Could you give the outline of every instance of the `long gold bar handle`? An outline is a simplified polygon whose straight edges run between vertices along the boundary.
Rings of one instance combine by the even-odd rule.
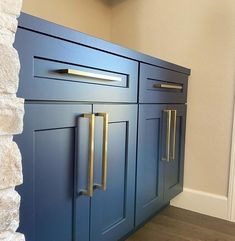
[[[101,185],[97,185],[97,187],[104,191],[106,191],[107,185],[107,169],[108,161],[107,157],[108,151],[108,124],[109,118],[108,113],[97,113],[96,116],[100,116],[103,117],[103,139],[102,156],[102,181]]]
[[[171,89],[182,90],[183,88],[183,86],[181,85],[167,84],[154,84],[153,87],[156,88]]]
[[[73,69],[61,69],[57,71],[59,71],[59,73],[61,73],[66,74],[79,76],[82,77],[88,77],[96,79],[111,81],[122,81],[122,78],[120,77],[109,75],[95,73],[84,71]]]
[[[82,194],[87,196],[92,197],[93,195],[93,191],[94,173],[94,131],[95,119],[95,115],[93,114],[84,114],[83,117],[89,119],[89,155],[88,172],[88,186],[86,191],[82,191]]]
[[[173,133],[172,148],[172,153],[171,160],[173,160],[174,162],[175,158],[176,142],[176,133],[177,117],[177,110],[171,110],[171,111],[173,114]]]
[[[171,110],[165,110],[162,112],[167,113],[167,124],[166,139],[166,157],[162,157],[162,160],[165,161],[169,162],[170,160],[170,142],[171,126]]]

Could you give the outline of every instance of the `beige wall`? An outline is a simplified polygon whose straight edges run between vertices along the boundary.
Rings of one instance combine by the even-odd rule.
[[[235,73],[235,0],[229,0],[152,0],[127,0],[115,5],[112,12],[112,40],[123,45],[192,68],[192,74],[189,82],[188,105],[185,176],[185,186],[189,188],[213,193],[221,195],[227,195],[230,152],[230,145],[232,118],[232,113]]]
[[[106,4],[104,0],[23,0],[23,4],[22,11],[41,18],[78,30],[82,32],[102,38],[106,40],[110,40],[111,22],[111,14],[110,7]]]
[[[223,195],[227,194],[232,116],[232,109],[235,73],[235,0],[229,0],[146,0],[116,0],[112,6],[105,4],[106,0],[23,0],[23,11],[43,18],[81,31],[135,49],[191,68],[192,74],[189,84],[187,132],[185,175],[185,186],[189,188]]]

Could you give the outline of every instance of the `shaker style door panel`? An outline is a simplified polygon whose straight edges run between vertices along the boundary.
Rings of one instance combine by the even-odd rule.
[[[137,170],[136,197],[136,225],[140,225],[144,221],[152,215],[164,205],[163,198],[163,162],[160,161],[161,143],[162,114],[162,105],[139,105],[139,115],[138,138],[138,147]]]
[[[138,68],[138,62],[93,48],[81,45],[79,43],[73,42],[47,35],[20,28],[19,27],[16,36],[15,46],[19,53],[21,64],[25,67],[21,69],[20,75],[21,83],[18,92],[18,96],[31,100],[53,100],[80,101],[125,102],[137,102]]]
[[[174,197],[183,190],[184,151],[185,141],[186,105],[168,105],[150,104],[146,105],[140,104],[139,109],[138,143],[137,171],[136,196],[136,225],[139,225],[165,205]]]
[[[168,161],[164,161],[165,165],[164,193],[164,197],[165,201],[168,201],[174,197],[178,194],[183,191],[183,181],[184,163],[185,141],[186,119],[186,105],[173,105],[168,108],[171,110],[170,137],[170,157]]]
[[[106,128],[103,124],[105,119],[101,116],[96,116],[95,145],[95,169],[94,179],[95,189],[91,204],[91,241],[112,241],[120,239],[134,228],[135,185],[135,174],[136,152],[137,111],[137,105],[94,105],[93,112],[97,115],[100,113],[108,113],[108,121],[107,128],[108,132],[107,137],[107,165],[106,190],[101,190],[102,179],[103,175],[102,171],[104,167],[103,158],[104,158],[103,147],[104,128]]]
[[[22,199],[20,213],[20,226],[19,231],[25,234],[27,241],[50,241],[54,240],[59,241],[78,241],[89,241],[89,198],[85,197],[78,197],[76,185],[77,181],[77,173],[75,172],[78,160],[77,156],[80,155],[87,159],[85,150],[78,150],[77,136],[83,135],[83,140],[86,144],[88,137],[87,119],[83,119],[79,121],[83,113],[91,113],[92,109],[90,105],[56,104],[25,104],[24,130],[22,134],[14,137],[21,151],[23,164],[24,182],[18,189]],[[83,126],[84,131],[79,133],[78,125]],[[86,166],[81,167],[85,173]],[[76,213],[80,215],[75,221]]]

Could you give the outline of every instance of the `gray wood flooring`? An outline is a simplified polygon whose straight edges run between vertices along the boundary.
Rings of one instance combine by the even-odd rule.
[[[211,217],[193,212],[169,206],[152,219],[144,226],[134,234],[125,241],[235,241],[235,224],[227,221]]]

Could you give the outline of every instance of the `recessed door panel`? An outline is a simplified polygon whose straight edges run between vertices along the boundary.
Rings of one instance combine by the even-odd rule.
[[[95,189],[91,204],[91,241],[101,241],[118,240],[133,229],[134,225],[134,210],[135,172],[136,144],[136,134],[137,112],[136,105],[94,105],[94,113],[108,113],[109,117],[108,128],[107,171],[107,187],[105,191],[98,188]],[[95,184],[100,184],[102,181],[102,162],[103,126],[101,117],[96,117],[96,135],[95,139],[96,143],[95,148]]]
[[[160,120],[161,119],[158,118],[154,119],[147,119],[146,122],[146,133],[145,133],[148,138],[149,142],[146,146],[146,154],[147,152],[146,158],[148,155],[148,160],[145,160],[143,167],[143,173],[146,173],[145,178],[145,182],[146,194],[144,198],[145,205],[147,205],[153,201],[158,195],[158,185],[159,167],[158,163],[159,149],[159,144],[160,124]]]
[[[178,194],[183,190],[184,147],[185,141],[185,131],[186,109],[186,105],[168,105],[150,104],[146,105],[142,104],[139,107],[138,147],[137,168],[136,205],[136,225],[139,225],[159,210]]]
[[[58,233],[57,241],[62,241],[66,239],[72,240],[72,232],[73,222],[72,218],[73,214],[73,185],[74,153],[74,128],[63,128],[61,129],[55,129],[35,131],[34,135],[35,157],[35,184],[34,188],[35,192],[35,240],[39,241],[43,240],[48,241],[53,240]],[[57,174],[55,176],[55,170]]]
[[[162,114],[162,110],[161,106],[157,105],[139,105],[139,117],[138,140],[138,147],[137,170],[136,205],[136,225],[139,225],[163,206],[163,164],[160,159],[161,145]]]
[[[76,192],[77,176],[76,168],[79,154],[83,152],[77,153],[77,136],[84,135],[83,138],[85,142],[88,134],[78,132],[78,119],[85,113],[91,112],[91,106],[87,105],[59,104],[25,104],[24,130],[23,133],[15,137],[15,140],[19,146],[22,154],[24,180],[24,184],[18,188],[18,190],[22,198],[20,213],[20,226],[19,231],[25,234],[27,241],[50,241],[54,240],[59,241],[89,241],[89,197],[78,197]],[[80,215],[75,219],[77,212]],[[87,155],[83,153],[84,158]]]
[[[110,123],[109,128],[109,142],[108,153],[112,153],[112,157],[109,160],[108,165],[107,186],[107,190],[102,194],[103,198],[102,207],[103,212],[102,217],[102,228],[103,232],[107,231],[108,229],[121,222],[123,222],[126,216],[125,204],[126,200],[126,148],[128,148],[126,141],[126,136],[127,124],[125,121],[120,123]],[[115,136],[115,140],[111,138]],[[119,145],[115,144],[119,143]]]

